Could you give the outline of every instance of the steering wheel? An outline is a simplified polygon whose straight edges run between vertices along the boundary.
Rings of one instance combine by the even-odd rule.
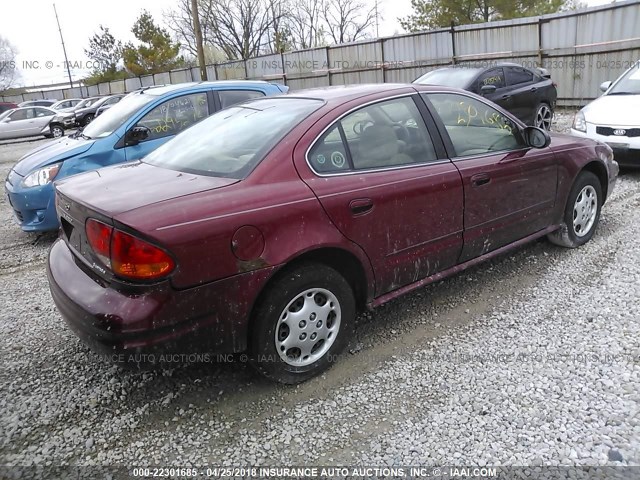
[[[354,133],[358,135],[358,136],[362,135],[362,134],[367,127],[374,125],[373,121],[369,120],[362,120],[355,123],[352,128]]]
[[[404,124],[400,123],[396,123],[391,126],[394,128],[396,135],[400,141],[401,140],[407,142],[411,139],[411,136],[409,130]]]

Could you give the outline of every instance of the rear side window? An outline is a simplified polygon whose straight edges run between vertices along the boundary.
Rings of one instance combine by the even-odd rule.
[[[17,110],[11,114],[10,115],[11,120],[13,121],[24,120],[28,118],[33,118],[33,114],[32,109],[25,109],[23,110]],[[31,113],[31,116],[28,117],[28,113]]]
[[[366,106],[347,115],[331,127],[314,145],[309,152],[308,160],[312,168],[319,173],[339,173],[346,170],[364,170],[425,163],[437,160],[437,156],[430,136],[419,111],[412,98],[402,97]]]
[[[221,104],[221,108],[225,108],[229,106],[243,102],[248,100],[265,96],[263,92],[250,90],[219,90],[218,93],[220,100]]]
[[[478,83],[478,90],[480,90],[482,86],[492,85],[499,89],[506,86],[503,69],[501,68],[496,68],[487,71],[480,75]]]
[[[523,68],[517,67],[505,67],[507,84],[510,85],[516,85],[521,84],[533,82],[534,76],[532,72]]]

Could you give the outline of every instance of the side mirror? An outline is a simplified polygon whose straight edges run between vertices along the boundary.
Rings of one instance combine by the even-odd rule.
[[[150,134],[150,129],[145,126],[136,126],[129,130],[126,134],[125,139],[127,145],[135,145],[148,138]]]
[[[2,123],[9,123],[11,122],[11,118],[9,117],[4,117],[6,118],[2,119]]]
[[[526,142],[528,146],[535,148],[546,148],[550,144],[551,140],[550,136],[548,132],[540,128],[532,126],[527,126],[523,131],[523,135]]]
[[[612,82],[610,81],[606,81],[602,83],[601,83],[599,87],[599,89],[603,92],[605,92],[611,86]]]
[[[481,95],[485,96],[491,94],[495,93],[495,92],[497,89],[498,88],[494,85],[483,85],[480,90],[481,91]]]

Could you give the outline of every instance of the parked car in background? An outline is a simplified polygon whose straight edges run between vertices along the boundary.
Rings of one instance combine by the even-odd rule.
[[[83,99],[79,99],[75,98],[76,99],[69,99],[61,100],[51,105],[51,109],[59,111],[72,111],[79,103],[83,101]]]
[[[101,107],[107,105],[114,105],[120,101],[124,96],[122,93],[117,95],[112,95],[100,97],[86,106],[76,108],[74,111],[76,125],[83,127],[88,125],[95,118],[97,110]]]
[[[533,125],[549,131],[552,121],[557,98],[557,92],[556,85],[544,69],[530,69],[514,63],[501,63],[487,68],[476,68],[459,65],[437,69],[429,72],[416,79],[413,83],[448,86],[464,89],[483,96],[492,101],[511,113],[527,125]]]
[[[96,110],[95,117],[99,116],[100,115],[106,111],[114,105],[116,104],[112,103],[109,103],[111,104],[105,104],[101,106]]]
[[[54,99],[44,99],[42,100],[25,101],[18,104],[19,107],[36,106],[50,107],[58,101]]]
[[[0,139],[12,139],[43,135],[46,137],[60,137],[64,135],[64,129],[62,126],[51,122],[58,112],[45,107],[20,107],[0,114]]]
[[[640,60],[613,82],[608,81],[601,84],[600,88],[604,94],[580,110],[575,116],[571,131],[573,135],[590,138],[606,143],[612,147],[617,161],[622,165],[627,166],[640,167]]]
[[[181,84],[145,89],[130,94],[79,132],[37,148],[20,159],[10,172],[5,185],[19,225],[26,231],[43,231],[57,229],[59,224],[55,210],[53,180],[109,165],[138,159],[148,154],[175,135],[224,107],[250,98],[280,94],[287,91],[289,87],[258,81],[221,81]]]
[[[603,204],[613,189],[618,171],[611,149],[604,144],[528,127],[486,99],[462,90],[416,85],[377,84],[304,90],[289,96],[258,99],[230,107],[197,124],[139,161],[90,172],[56,183],[60,236],[49,253],[48,272],[53,301],[70,327],[89,344],[108,353],[178,352],[234,352],[248,350],[251,363],[265,376],[283,383],[299,383],[327,369],[351,338],[357,309],[375,306],[542,236],[566,247],[578,247],[594,236]]]
[[[0,102],[0,113],[3,113],[9,110],[13,109],[18,108],[17,104],[8,102]]]

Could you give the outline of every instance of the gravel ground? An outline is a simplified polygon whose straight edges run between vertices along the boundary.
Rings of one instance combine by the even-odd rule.
[[[164,371],[130,372],[97,361],[64,325],[51,301],[43,265],[53,237],[19,233],[4,195],[0,200],[0,289],[3,293],[0,317],[0,465],[172,465],[506,465],[640,465],[640,244],[632,239],[640,238],[640,172],[623,174],[603,212],[597,236],[581,249],[565,250],[541,240],[449,279],[419,290],[360,317],[351,349],[329,372],[298,387],[280,387],[256,377],[237,357],[226,363],[187,365]],[[17,158],[41,142],[0,144],[0,178],[4,178]],[[556,116],[556,130],[567,130],[573,114],[562,112]]]

